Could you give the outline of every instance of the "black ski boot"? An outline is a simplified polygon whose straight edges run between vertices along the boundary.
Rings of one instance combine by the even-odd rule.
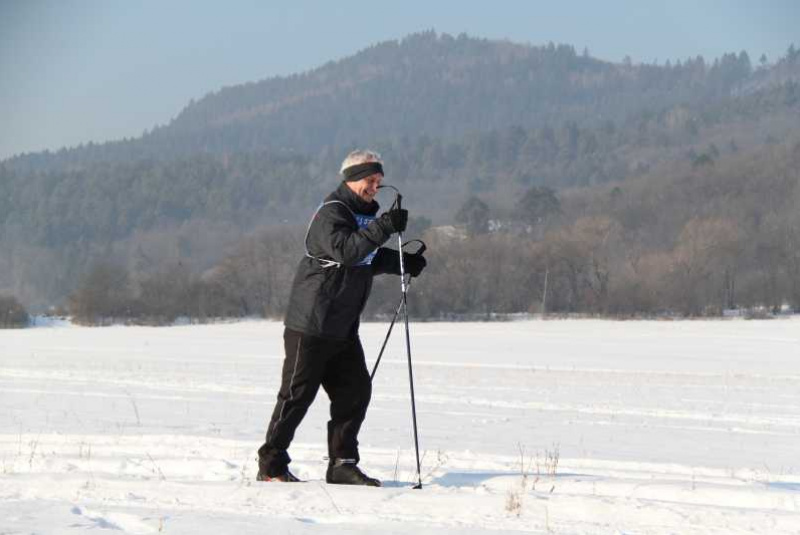
[[[300,480],[290,472],[287,467],[284,473],[273,475],[269,475],[265,472],[259,470],[257,477],[257,481],[270,482],[282,482],[289,483],[300,482]]]
[[[361,471],[353,460],[347,459],[335,459],[330,462],[326,475],[326,482],[330,484],[359,485],[377,487],[382,487],[381,481],[369,477]]]

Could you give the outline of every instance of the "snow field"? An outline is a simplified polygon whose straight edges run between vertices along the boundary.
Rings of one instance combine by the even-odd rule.
[[[386,482],[383,490],[324,485],[327,402],[323,391],[298,432],[292,451],[294,472],[309,482],[295,485],[256,483],[255,454],[274,403],[282,357],[281,324],[266,322],[163,328],[50,328],[0,332],[0,533],[82,533],[102,529],[122,533],[633,533],[800,533],[800,466],[796,460],[800,435],[800,320],[771,321],[615,322],[589,320],[471,324],[411,324],[424,490],[411,490],[415,469],[403,337],[396,333],[377,375],[371,408],[361,434],[363,469]],[[365,324],[361,333],[370,367],[388,325]]]

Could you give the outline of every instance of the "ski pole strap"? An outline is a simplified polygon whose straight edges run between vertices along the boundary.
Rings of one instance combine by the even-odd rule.
[[[415,243],[416,243],[420,244],[420,248],[414,253],[410,253],[419,255],[423,254],[426,250],[427,249],[427,245],[420,239],[412,239],[414,240],[409,240],[409,241],[402,244],[402,248],[404,248],[409,245]]]
[[[345,206],[352,215],[352,210],[342,201],[334,200],[321,203],[315,211],[310,220],[305,234],[304,243],[305,256],[312,259],[317,260],[322,268],[336,267],[337,268],[341,267],[342,263],[336,261],[331,259],[325,259],[314,256],[310,254],[307,243],[311,227],[315,219],[319,212],[324,206],[337,203]],[[354,218],[355,214],[353,214]]]

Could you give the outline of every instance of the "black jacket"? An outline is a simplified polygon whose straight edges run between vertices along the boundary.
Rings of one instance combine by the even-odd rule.
[[[389,239],[392,232],[391,223],[379,218],[360,226],[355,216],[375,217],[379,208],[378,202],[368,203],[356,195],[346,184],[342,184],[326,198],[324,202],[339,201],[323,205],[316,213],[309,227],[306,242],[309,255],[301,259],[296,272],[284,324],[289,329],[319,337],[343,340],[357,338],[360,317],[370,292],[374,274],[400,272],[396,251],[379,247]],[[377,250],[370,264],[363,264],[364,259]],[[325,268],[326,260],[338,263]]]

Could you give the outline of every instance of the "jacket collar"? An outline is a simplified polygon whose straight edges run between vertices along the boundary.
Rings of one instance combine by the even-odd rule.
[[[379,205],[376,201],[366,202],[357,195],[349,188],[345,182],[342,182],[339,186],[329,197],[329,199],[335,199],[345,202],[355,213],[364,215],[373,216],[379,211]]]

